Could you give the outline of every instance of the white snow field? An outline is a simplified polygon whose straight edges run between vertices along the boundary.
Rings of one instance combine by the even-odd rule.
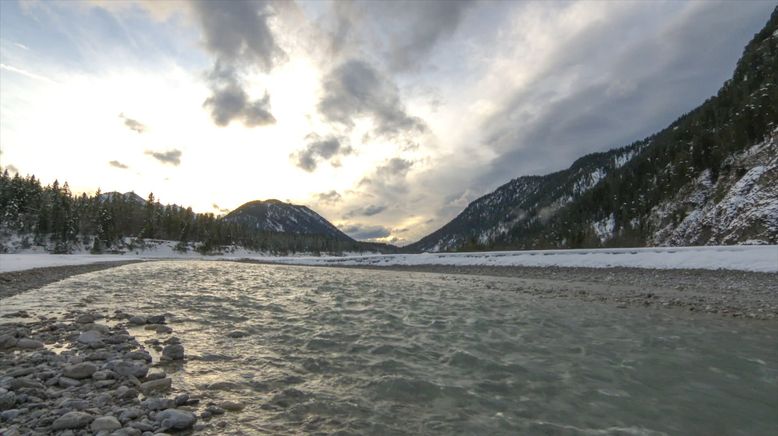
[[[210,260],[227,260],[246,259],[294,265],[363,266],[405,266],[428,265],[473,266],[530,266],[591,267],[595,268],[622,267],[654,269],[722,269],[761,272],[778,272],[778,245],[761,245],[755,246],[652,247],[641,248],[512,251],[465,253],[437,253],[381,255],[321,256],[280,257],[240,250],[225,255],[203,256],[192,252],[183,254],[170,250],[150,251],[117,255],[89,255],[85,254],[57,255],[35,253],[31,254],[0,254],[0,272],[14,271],[47,266],[75,265],[118,260],[187,259]]]
[[[759,272],[778,272],[778,245],[765,245],[763,246],[724,246],[593,249],[515,251],[464,253],[438,253],[328,257],[306,257],[290,258],[254,257],[254,259],[287,264],[310,265],[391,266],[438,265],[467,266],[530,266],[591,267],[595,268],[618,267],[657,269],[723,269]]]

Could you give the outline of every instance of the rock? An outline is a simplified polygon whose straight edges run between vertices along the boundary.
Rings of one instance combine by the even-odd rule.
[[[143,433],[139,430],[131,427],[127,427],[117,430],[110,434],[110,436],[141,436],[142,434]]]
[[[147,396],[151,393],[156,392],[168,390],[172,385],[172,379],[168,378],[163,378],[145,382],[140,385],[140,389],[143,394]]]
[[[139,378],[145,377],[148,372],[148,367],[146,364],[134,361],[115,360],[110,362],[109,363],[109,369],[113,370],[117,374],[123,376],[133,376]]]
[[[126,386],[120,386],[114,391],[114,395],[118,398],[136,399],[139,394],[137,390],[133,388],[130,388]]]
[[[5,349],[9,349],[15,347],[17,344],[17,340],[13,335],[7,334],[4,334],[0,335],[0,350]]]
[[[107,431],[111,431],[119,429],[123,426],[121,424],[114,416],[102,416],[95,418],[92,422],[90,427],[93,432]]]
[[[133,408],[122,409],[119,413],[119,418],[121,422],[127,422],[134,419],[144,416],[144,412],[140,408],[132,407]]]
[[[171,400],[166,398],[160,398],[154,397],[156,398],[151,398],[144,400],[141,404],[143,408],[150,410],[158,410],[169,409],[173,407],[175,403]]]
[[[240,338],[248,336],[248,333],[243,331],[237,330],[236,330],[228,333],[227,336],[231,338]]]
[[[218,406],[214,405],[209,405],[206,407],[206,411],[210,413],[212,415],[223,415],[225,412],[225,410]]]
[[[161,334],[168,334],[173,332],[173,329],[167,326],[163,325],[158,325],[155,329],[156,333]]]
[[[128,319],[129,324],[134,325],[143,325],[147,323],[147,318],[146,318],[142,316],[133,316]]]
[[[223,409],[228,411],[235,412],[242,410],[244,407],[244,405],[240,403],[232,401],[227,401],[220,403],[219,407],[220,406]]]
[[[91,363],[85,362],[65,367],[63,370],[63,375],[70,378],[79,380],[88,378],[92,376],[98,369],[96,365]]]
[[[16,342],[16,347],[24,349],[37,349],[44,348],[44,344],[39,341],[27,338],[21,338]]]
[[[95,330],[90,330],[80,334],[77,340],[80,343],[91,346],[101,344],[103,340],[103,335],[99,331]]]
[[[148,322],[152,324],[163,324],[167,321],[165,315],[154,315],[149,317],[148,318]]]
[[[164,347],[162,353],[162,360],[182,360],[184,357],[184,349],[183,345],[179,344],[172,344]]]
[[[36,380],[31,379],[27,378],[15,378],[10,381],[9,385],[12,390],[17,390],[26,388],[35,389],[43,389],[43,384],[42,384]]]
[[[61,377],[60,377],[58,381],[58,385],[64,388],[75,387],[80,386],[81,382],[78,380],[63,376]]]
[[[103,380],[114,379],[116,375],[113,371],[109,370],[99,370],[92,374],[92,378],[95,380],[101,381]]]
[[[152,357],[147,351],[143,350],[141,351],[132,351],[124,355],[125,360],[142,360],[148,362],[152,362]]]
[[[164,370],[156,368],[152,368],[149,372],[146,377],[146,381],[156,380],[161,379],[166,377],[166,374]]]
[[[13,408],[16,402],[16,393],[9,391],[4,392],[0,392],[0,411],[7,410]]]
[[[79,316],[78,316],[76,320],[76,323],[83,324],[87,324],[94,323],[95,319],[92,315],[88,314],[83,314]]]
[[[174,400],[176,406],[179,406],[186,405],[190,399],[189,395],[187,394],[181,394],[177,396],[176,396]]]
[[[192,427],[196,423],[197,419],[193,413],[184,410],[174,409],[167,409],[156,414],[156,420],[161,423],[161,429],[166,430],[170,429],[177,430],[184,430]]]
[[[22,411],[18,409],[11,409],[3,411],[0,415],[0,420],[8,422],[8,421],[12,421],[14,419],[22,413]]]
[[[65,414],[55,420],[52,425],[52,430],[77,429],[82,428],[88,425],[94,418],[93,416],[83,412],[73,411]]]

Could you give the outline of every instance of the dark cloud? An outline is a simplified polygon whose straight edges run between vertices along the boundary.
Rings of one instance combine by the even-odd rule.
[[[343,144],[345,139],[331,136],[326,138],[321,138],[317,135],[309,135],[309,142],[304,149],[297,152],[289,156],[296,161],[297,166],[306,171],[311,172],[315,170],[319,161],[327,161],[333,159],[338,156],[345,156],[350,154],[354,151],[351,147]],[[337,167],[339,163],[332,161]]]
[[[112,160],[107,163],[111,166],[120,169],[127,169],[130,168],[126,165],[116,160]]]
[[[316,194],[316,198],[319,203],[335,204],[342,200],[342,196],[335,190],[330,191]]]
[[[270,96],[266,93],[262,98],[251,101],[248,95],[243,88],[237,76],[237,72],[233,68],[217,64],[209,75],[209,79],[213,96],[206,99],[203,105],[211,110],[211,115],[215,124],[224,127],[234,120],[240,120],[248,127],[252,127],[272,124],[277,122],[270,111]]]
[[[357,240],[369,240],[387,237],[391,235],[391,231],[388,227],[374,225],[350,224],[340,229],[346,234]]]
[[[220,213],[229,213],[230,211],[230,209],[226,208],[221,208],[218,204],[214,203],[212,205],[212,209],[216,210]]]
[[[360,216],[372,216],[377,215],[386,210],[388,206],[384,205],[369,205],[352,210],[345,214],[345,218],[350,218]]]
[[[379,135],[393,136],[399,133],[412,131],[419,132],[427,131],[426,125],[421,119],[408,115],[400,99],[398,87],[386,76],[382,74],[367,62],[355,58],[338,66],[323,79],[324,95],[318,106],[319,111],[327,121],[338,123],[347,127],[353,127],[355,118],[370,117],[375,125],[374,132]]]
[[[268,23],[268,18],[273,14],[270,2],[262,1],[237,0],[225,2],[203,1],[194,1],[193,9],[202,27],[204,42],[207,49],[216,56],[213,68],[208,77],[212,94],[203,104],[211,110],[212,118],[217,125],[226,126],[233,120],[241,120],[247,127],[252,127],[272,124],[276,121],[270,111],[270,98],[266,91],[263,97],[252,100],[246,91],[239,73],[256,68],[265,72],[271,71],[277,60],[286,56],[277,44]]]
[[[180,160],[182,153],[180,150],[174,149],[163,152],[156,152],[149,150],[146,151],[145,154],[149,155],[160,161],[161,163],[176,166],[180,165]]]
[[[202,26],[205,47],[217,56],[220,61],[236,64],[249,64],[258,67],[264,71],[271,70],[277,59],[284,57],[284,52],[277,44],[268,23],[268,18],[273,14],[270,2],[261,0],[247,0],[217,1],[199,0],[192,3],[195,14]]]
[[[424,1],[412,0],[376,2],[372,1],[344,1],[332,1],[332,16],[330,32],[330,47],[333,54],[349,51],[353,53],[359,51],[361,43],[368,43],[367,50],[379,58],[394,71],[415,70],[429,59],[429,54],[439,41],[452,35],[459,25],[465,13],[475,1],[468,0],[446,1]]]
[[[507,104],[483,125],[485,143],[499,155],[477,181],[477,190],[487,190],[520,175],[546,173],[567,167],[577,158],[585,154],[628,144],[660,130],[716,92],[730,75],[745,44],[766,19],[766,4],[753,3],[701,2],[690,4],[668,21],[665,11],[657,11],[650,7],[629,8],[578,33],[549,56],[548,63],[528,87],[515,91]],[[710,31],[726,27],[728,32]],[[658,24],[645,26],[645,21]]]
[[[398,196],[402,196],[408,192],[406,177],[410,169],[413,165],[413,162],[400,158],[393,158],[380,165],[370,174],[362,178],[358,185],[365,190],[367,194],[390,201],[399,200]]]
[[[125,126],[134,131],[138,133],[142,133],[146,130],[146,126],[138,121],[134,119],[127,117],[122,113],[120,112],[119,117],[124,120]]]
[[[418,68],[419,64],[427,60],[429,53],[441,38],[451,36],[457,28],[465,12],[474,2],[469,0],[447,1],[425,1],[410,0],[406,1],[396,1],[381,3],[383,7],[389,8],[392,15],[400,25],[392,32],[389,42],[388,63],[394,71]]]

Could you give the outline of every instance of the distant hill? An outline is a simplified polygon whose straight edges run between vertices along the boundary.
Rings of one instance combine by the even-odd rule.
[[[124,200],[133,202],[139,204],[145,204],[146,200],[134,192],[127,192],[123,194],[115,191],[110,191],[112,192],[101,193],[99,197],[100,201],[109,201],[119,197],[123,198]]]
[[[223,219],[226,222],[241,224],[258,231],[316,235],[320,235],[343,241],[356,242],[328,221],[307,207],[272,199],[263,201],[259,200],[246,203],[226,215]]]
[[[765,26],[746,47],[731,79],[725,83],[717,94],[655,135],[621,148],[580,158],[568,169],[543,176],[526,176],[517,178],[469,204],[462,213],[438,230],[405,248],[409,251],[434,251],[628,246],[778,243],[778,12],[776,8]]]

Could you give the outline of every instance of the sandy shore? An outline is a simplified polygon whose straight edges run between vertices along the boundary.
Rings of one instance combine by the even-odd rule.
[[[0,273],[0,300],[12,296],[30,289],[38,288],[47,284],[62,280],[71,276],[115,267],[132,263],[141,262],[138,260],[132,260],[128,261],[121,261],[103,262],[84,265],[63,266],[51,267],[37,268],[26,270]]]
[[[427,265],[423,266],[337,266],[337,268],[350,268],[425,273],[478,275],[493,278],[510,279],[516,283],[515,291],[548,298],[568,298],[582,301],[611,304],[619,308],[640,306],[649,308],[679,310],[712,314],[725,317],[778,321],[778,274],[727,270],[670,270],[626,268],[527,267],[511,266],[458,266]],[[241,260],[250,263],[267,263],[247,260]],[[316,266],[327,268],[332,266]]]

